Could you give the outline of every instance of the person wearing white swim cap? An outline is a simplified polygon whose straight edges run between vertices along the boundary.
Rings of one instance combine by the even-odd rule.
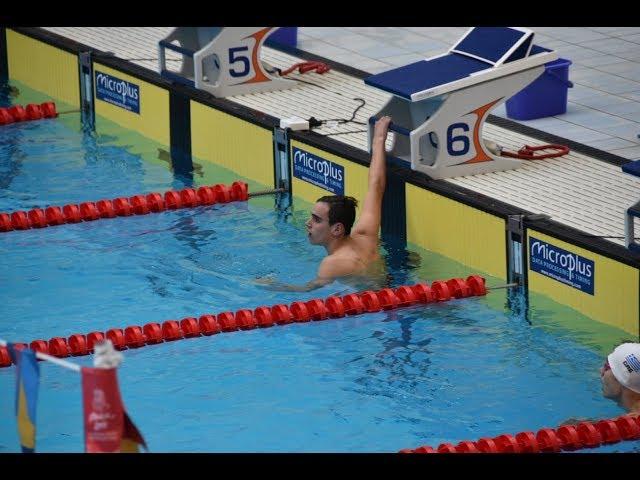
[[[640,414],[640,343],[623,343],[615,348],[608,356],[606,361],[600,370],[602,386],[602,392],[604,397],[614,400],[629,413]]]

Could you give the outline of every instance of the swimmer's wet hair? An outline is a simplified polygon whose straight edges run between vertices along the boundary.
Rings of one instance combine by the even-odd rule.
[[[349,235],[355,219],[355,210],[359,202],[354,197],[339,195],[332,195],[330,196],[323,196],[316,201],[321,202],[326,202],[329,206],[329,224],[333,225],[338,222],[344,225],[346,235]]]

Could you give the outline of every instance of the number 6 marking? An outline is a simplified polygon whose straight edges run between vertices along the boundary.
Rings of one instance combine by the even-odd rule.
[[[469,150],[470,145],[468,137],[464,135],[453,136],[455,129],[462,129],[464,133],[469,131],[469,126],[464,123],[456,123],[449,126],[447,130],[447,150],[449,155],[454,156],[458,156],[465,155]],[[454,151],[453,147],[455,142],[462,142],[462,148]]]

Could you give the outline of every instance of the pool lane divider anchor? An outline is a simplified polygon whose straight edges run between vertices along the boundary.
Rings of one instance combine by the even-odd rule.
[[[462,441],[455,445],[448,443],[442,443],[436,448],[424,445],[414,449],[403,449],[398,453],[539,453],[567,451],[573,451],[586,448],[595,448],[602,445],[640,439],[640,416],[625,415],[612,419],[606,419],[592,422],[588,421],[581,422],[574,425],[564,425],[555,429],[549,428],[542,428],[536,432],[528,431],[521,432],[514,435],[504,434],[492,438],[484,437],[474,442],[470,441]]]
[[[50,206],[43,209],[38,207],[28,211],[16,211],[12,213],[0,213],[0,232],[6,232],[14,230],[24,230],[32,228],[42,228],[69,223],[75,223],[98,220],[104,218],[113,218],[117,216],[143,215],[172,209],[191,208],[204,205],[212,205],[218,203],[227,203],[235,201],[247,201],[249,197],[270,193],[277,193],[279,189],[267,191],[260,191],[253,194],[248,193],[248,185],[241,181],[235,181],[229,186],[221,184],[210,186],[202,186],[196,189],[188,188],[177,191],[168,191],[162,194],[155,192],[144,195],[135,195],[131,197],[121,197],[111,200],[104,199],[96,202],[83,202],[79,204],[70,204],[62,206]]]
[[[467,279],[455,278],[444,281],[434,281],[430,286],[425,283],[362,292],[305,301],[294,301],[291,305],[279,304],[271,306],[260,306],[254,309],[241,309],[234,313],[229,311],[186,318],[179,321],[167,320],[161,324],[154,322],[141,326],[129,326],[123,329],[115,328],[103,332],[95,331],[86,335],[74,334],[67,338],[54,337],[47,341],[39,339],[21,345],[59,358],[92,354],[95,343],[109,339],[117,350],[121,350],[183,339],[236,331],[323,320],[406,307],[418,304],[427,304],[447,301],[451,299],[486,295],[485,279],[478,275],[471,275]],[[7,350],[0,347],[0,367],[9,367],[11,363]]]

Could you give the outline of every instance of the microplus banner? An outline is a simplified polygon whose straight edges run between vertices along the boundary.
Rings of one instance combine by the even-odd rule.
[[[96,98],[119,107],[138,114],[140,113],[140,93],[139,86],[129,82],[95,70],[95,82]]]
[[[593,261],[581,256],[558,247],[550,243],[531,237],[529,239],[530,250],[529,254],[530,270],[554,279],[593,296],[594,294],[595,266]]]
[[[293,147],[293,176],[338,195],[344,195],[344,169],[342,166],[325,159],[306,151]]]

